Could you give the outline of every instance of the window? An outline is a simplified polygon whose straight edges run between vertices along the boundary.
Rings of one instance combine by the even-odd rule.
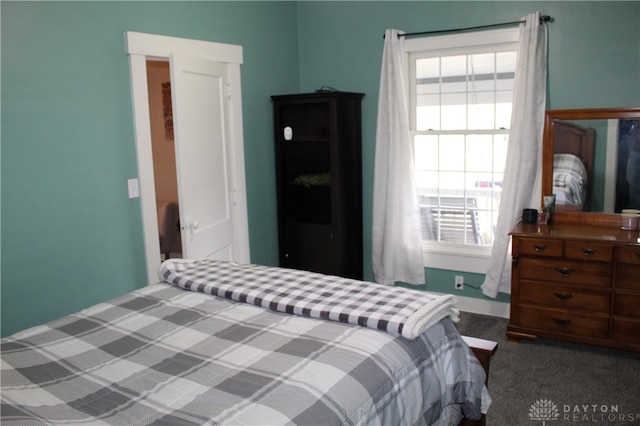
[[[488,256],[493,241],[502,190],[502,179],[506,158],[517,53],[518,28],[406,40],[405,45],[409,53],[409,74],[411,127],[422,228],[423,245],[426,251],[460,251]]]

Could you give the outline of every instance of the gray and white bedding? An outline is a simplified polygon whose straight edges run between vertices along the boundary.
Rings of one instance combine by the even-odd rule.
[[[0,423],[39,425],[173,425],[256,424],[446,424],[452,406],[459,406],[468,418],[479,418],[485,373],[458,333],[451,319],[443,318],[412,340],[386,332],[357,325],[288,314],[196,291],[187,291],[175,285],[160,282],[47,324],[29,329],[2,340]]]
[[[299,270],[205,259],[190,260],[172,259],[162,263],[159,272],[159,279],[186,289],[215,295],[286,313],[355,324],[381,330],[410,339],[414,339],[442,318],[449,317],[457,323],[459,312],[455,308],[456,298],[451,295],[430,293]]]
[[[553,192],[556,196],[556,203],[560,205],[581,205],[585,202],[587,179],[587,172],[583,162],[577,155],[565,153],[554,154]]]

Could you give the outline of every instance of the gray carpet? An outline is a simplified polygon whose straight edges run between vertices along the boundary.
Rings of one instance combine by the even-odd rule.
[[[493,401],[487,415],[487,424],[491,426],[545,425],[549,426],[572,425],[640,425],[640,353],[629,352],[540,338],[534,341],[526,341],[516,344],[506,342],[506,319],[462,312],[458,328],[461,334],[498,341],[498,351],[492,359],[488,388]]]

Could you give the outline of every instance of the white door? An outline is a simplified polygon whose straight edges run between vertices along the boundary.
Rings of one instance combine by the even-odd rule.
[[[226,78],[226,65],[222,63],[172,54],[170,60],[173,108],[173,118],[180,211],[181,235],[184,258],[213,257],[222,260],[231,260],[235,258],[234,253],[233,196],[230,169],[228,126],[227,127],[228,103],[225,93],[228,89]]]
[[[194,182],[193,191],[201,191],[205,203],[211,206],[211,192],[217,191],[225,196],[214,202],[212,213],[201,213],[202,205],[196,208],[200,196],[195,193],[179,194],[187,200],[182,209],[185,217],[191,215],[193,232],[187,227],[185,231],[185,240],[191,232],[193,239],[183,244],[194,257],[211,254],[222,259],[231,256],[231,260],[249,264],[250,257],[245,178],[242,115],[240,67],[243,61],[242,46],[126,31],[126,49],[130,62],[133,107],[140,188],[140,199],[148,283],[157,282],[160,258],[149,112],[149,101],[147,87],[147,60],[169,59],[172,54],[194,58],[201,58],[205,61],[178,61],[177,79],[185,81],[177,83],[187,91],[183,94],[173,81],[174,121],[176,112],[180,115],[179,127],[181,140],[203,151],[189,153],[183,149],[178,152],[179,162],[177,172],[186,174],[178,180],[182,187],[192,189],[189,180]],[[224,137],[225,144],[212,135],[212,146],[202,142],[208,140],[203,136],[200,142],[190,143],[191,133],[198,137],[206,132],[190,130],[187,123],[200,124],[218,134],[221,128],[213,125],[217,119],[227,127],[219,137]],[[220,64],[225,72],[221,80],[228,79],[230,86],[228,90],[216,74],[206,71],[210,64]],[[220,172],[219,161],[222,157],[213,155],[216,151],[223,152],[229,162],[223,165],[226,173]],[[221,117],[220,113],[208,115],[205,121],[201,116],[207,108],[228,114]],[[186,177],[194,170],[204,173],[199,177]],[[222,242],[206,248],[211,239]],[[214,99],[224,103],[224,107],[214,105]],[[233,226],[233,237],[227,238],[230,231],[229,224]],[[184,105],[187,100],[201,106]],[[212,91],[209,95],[203,97],[204,90]],[[206,167],[202,167],[203,158],[207,159]],[[227,186],[214,186],[224,181]],[[198,81],[203,83],[201,88],[196,88]],[[233,202],[229,204],[229,195],[233,195]],[[188,155],[195,156],[195,160],[188,160]]]

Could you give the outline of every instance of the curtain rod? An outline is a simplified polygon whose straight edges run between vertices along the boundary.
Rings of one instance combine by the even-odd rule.
[[[521,20],[522,21],[517,21],[502,23],[486,25],[470,27],[454,29],[430,31],[399,34],[398,33],[398,37],[405,37],[440,34],[458,32],[462,32],[483,29],[507,26],[517,25],[521,23],[525,23],[527,21]],[[553,17],[546,15],[540,17],[540,22],[553,22]],[[385,36],[383,34],[383,39]]]

